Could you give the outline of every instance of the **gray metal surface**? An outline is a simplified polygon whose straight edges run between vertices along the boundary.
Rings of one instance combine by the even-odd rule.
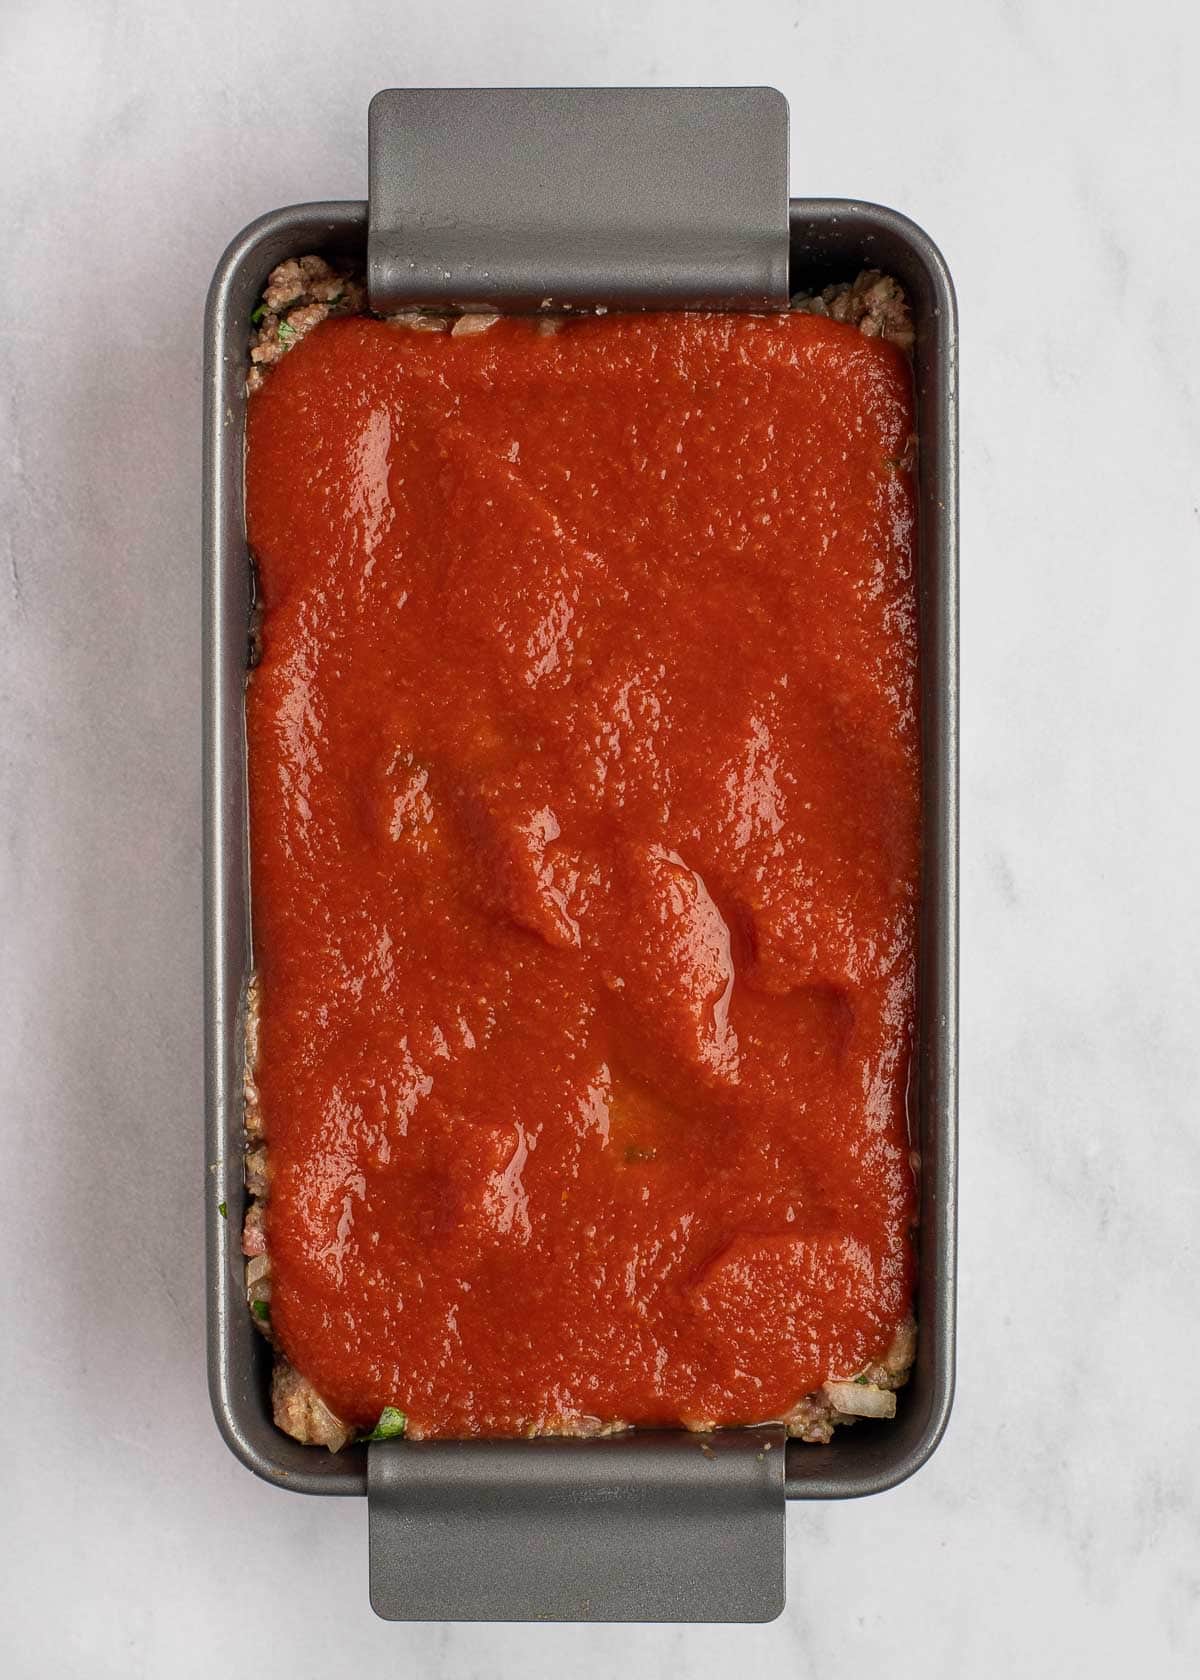
[[[372,307],[383,313],[413,302],[445,307],[497,304],[508,311],[535,311],[539,305],[753,309],[786,305],[788,271],[788,106],[772,88],[391,89],[377,94],[370,107],[368,285]]]
[[[863,265],[879,266],[902,280],[914,304],[919,433],[919,531],[925,839],[914,1131],[923,1162],[917,1303],[920,1332],[914,1379],[901,1394],[895,1423],[861,1423],[826,1447],[787,1446],[786,1496],[802,1498],[850,1497],[879,1491],[901,1481],[929,1457],[946,1427],[954,1381],[957,1018],[957,345],[953,292],[940,254],[918,227],[890,210],[847,201],[799,200],[791,204],[792,289],[852,276]],[[249,314],[270,268],[284,257],[314,250],[365,257],[366,204],[341,202],[292,207],[263,217],[234,239],[213,276],[206,319],[204,398],[204,816],[208,1342],[210,1389],[217,1423],[234,1452],[256,1475],[306,1493],[364,1494],[368,1483],[367,1450],[356,1446],[336,1456],[298,1445],[274,1429],[268,1408],[269,1352],[245,1311],[239,1235],[242,1215],[241,1004],[251,956],[243,708],[250,579],[242,507],[244,376]],[[446,1451],[476,1470],[482,1490],[494,1472],[496,1444],[393,1443],[383,1449],[388,1461],[409,1453]],[[638,1437],[619,1437],[609,1443],[581,1442],[578,1452],[604,1452],[628,1498],[637,1498]],[[688,1466],[690,1437],[680,1434],[662,1462]],[[371,1476],[392,1483],[391,1462]]]
[[[592,1440],[384,1443],[371,1448],[369,1469],[370,1595],[376,1613],[393,1620],[768,1621],[784,1607],[784,1432],[773,1426],[699,1436],[660,1431]]]

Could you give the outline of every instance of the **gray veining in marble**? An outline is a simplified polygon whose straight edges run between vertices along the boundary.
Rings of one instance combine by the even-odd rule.
[[[578,1676],[889,1675],[999,1680],[1010,1675],[1189,1675],[1200,1663],[1200,1450],[1197,1446],[1200,1014],[1200,360],[1193,294],[1200,261],[1195,189],[1197,10],[1159,0],[1131,9],[1039,2],[820,6],[787,0],[665,0],[571,8],[538,0],[439,8],[295,0],[282,7],[9,0],[0,12],[3,250],[0,254],[0,862],[3,1399],[8,1442],[0,1507],[0,1669],[15,1680],[209,1676],[231,1661],[262,1675]],[[263,208],[307,197],[363,193],[366,101],[380,84],[766,81],[791,97],[796,190],[868,196],[907,209],[942,243],[958,280],[963,323],[963,1120],[961,1381],[948,1440],[916,1481],[872,1502],[790,1509],[790,1601],[784,1620],[762,1629],[396,1628],[373,1622],[365,1599],[365,1513],[357,1503],[300,1501],[257,1484],[229,1458],[210,1421],[203,1379],[200,1142],[198,390],[202,291],[225,237]]]

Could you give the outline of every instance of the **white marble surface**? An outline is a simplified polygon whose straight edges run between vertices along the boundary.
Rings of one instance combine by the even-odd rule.
[[[1125,9],[1055,3],[816,6],[780,0],[414,5],[293,0],[282,6],[8,0],[3,9],[0,509],[3,1196],[0,1672],[12,1677],[209,1676],[246,1663],[256,1675],[703,1676],[886,1672],[892,1676],[1185,1675],[1200,1655],[1200,1495],[1197,1452],[1198,984],[1200,385],[1196,320],[1196,9],[1160,0]],[[385,84],[766,81],[792,98],[796,190],[872,197],[908,210],[941,241],[957,278],[963,319],[963,888],[961,1373],[956,1413],[943,1449],[912,1483],[872,1502],[790,1509],[790,1605],[765,1629],[388,1627],[368,1612],[362,1503],[305,1501],[262,1487],[233,1462],[211,1425],[202,1368],[199,776],[199,377],[202,289],[225,237],[262,209],[304,197],[362,195],[367,97]]]

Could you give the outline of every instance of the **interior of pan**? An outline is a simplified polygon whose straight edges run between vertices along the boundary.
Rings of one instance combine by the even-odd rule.
[[[922,1157],[917,1306],[920,1329],[916,1367],[893,1423],[860,1423],[825,1446],[789,1445],[787,1479],[789,1497],[848,1497],[878,1491],[903,1479],[929,1457],[944,1429],[953,1393],[956,1151],[957,695],[955,318],[953,292],[940,255],[920,229],[891,211],[849,201],[792,201],[791,289],[851,278],[863,267],[879,267],[905,284],[918,328],[914,354],[920,442],[919,519],[924,780],[924,847],[917,1068],[913,1107],[914,1139]],[[206,317],[204,671],[206,1055],[210,1392],[218,1424],[233,1452],[261,1477],[301,1492],[365,1494],[367,1450],[360,1445],[334,1455],[296,1443],[274,1428],[269,1409],[270,1351],[244,1307],[240,1239],[242,1208],[241,1005],[251,959],[243,711],[250,590],[242,504],[244,383],[248,320],[269,270],[286,257],[311,252],[364,260],[367,204],[337,201],[278,210],[253,223],[231,244],[215,274]]]

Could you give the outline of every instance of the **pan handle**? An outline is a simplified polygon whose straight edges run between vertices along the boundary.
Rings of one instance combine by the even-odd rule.
[[[779,1616],[784,1604],[785,1507],[784,1498],[785,1436],[781,1425],[701,1434],[646,1431],[604,1438],[375,1443],[367,1450],[371,1604],[387,1620],[763,1622]]]
[[[519,313],[602,306],[632,309],[784,309],[788,301],[788,104],[781,93],[768,87],[684,88],[390,89],[376,94],[369,111],[368,290],[372,308],[383,315],[414,304],[443,309],[491,309]]]

